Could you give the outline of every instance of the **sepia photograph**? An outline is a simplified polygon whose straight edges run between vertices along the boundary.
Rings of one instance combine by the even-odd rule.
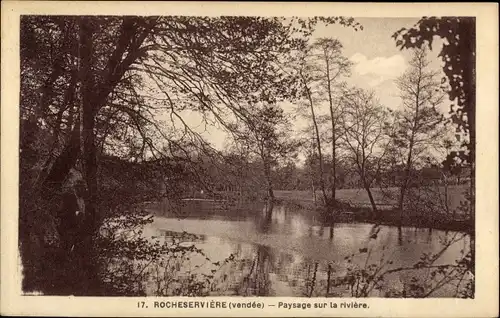
[[[21,296],[164,297],[188,296],[201,301],[208,297],[295,297],[289,302],[276,302],[276,308],[292,307],[301,299],[439,298],[476,299],[476,266],[476,127],[482,124],[476,120],[477,17],[467,16],[364,17],[358,9],[352,16],[335,14],[335,10],[316,15],[261,15],[21,14],[19,18],[19,87],[14,91],[18,102],[16,117],[8,121],[18,121],[18,183],[17,218],[17,263]]]

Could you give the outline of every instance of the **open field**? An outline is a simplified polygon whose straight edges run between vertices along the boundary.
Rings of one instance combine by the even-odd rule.
[[[359,189],[340,189],[336,191],[336,195],[337,199],[356,207],[371,207],[370,202],[366,190],[357,188]],[[399,188],[394,187],[382,190],[379,188],[372,188],[372,193],[376,202],[380,209],[389,209],[396,205],[399,191]],[[275,193],[276,198],[281,200],[299,203],[312,204],[313,202],[313,195],[311,191],[292,191],[276,190]],[[465,192],[469,186],[465,185],[454,185],[448,187],[448,204],[450,211],[459,207],[461,201],[465,200]],[[432,189],[432,195],[438,195],[437,192],[441,195],[441,199],[444,203],[444,187]],[[323,195],[318,191],[316,195],[319,201]],[[435,200],[439,200],[437,196]]]

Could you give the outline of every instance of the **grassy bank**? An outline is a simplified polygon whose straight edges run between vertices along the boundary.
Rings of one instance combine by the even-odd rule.
[[[400,221],[399,212],[396,208],[399,188],[390,188],[388,189],[371,189],[379,211],[378,215],[374,218],[368,195],[364,189],[341,189],[337,191],[336,198],[341,204],[340,210],[348,213],[324,213],[325,209],[321,202],[321,194],[317,193],[317,204],[314,200],[311,191],[275,191],[276,203],[284,205],[298,213],[315,214],[326,222],[360,222],[375,223],[398,226]],[[402,221],[403,226],[470,232],[474,228],[467,216],[459,211],[460,202],[465,200],[466,185],[448,187],[448,210],[442,208],[442,204],[444,189],[436,189],[439,191],[422,191],[428,196],[417,199],[414,208],[406,210]],[[266,194],[262,193],[261,197],[239,201],[238,193],[233,192],[219,192],[215,199],[208,196],[204,199],[178,202],[177,204],[156,203],[148,204],[149,209],[157,215],[166,216],[203,218],[215,215],[222,215],[228,219],[239,219],[246,216],[251,216],[262,210],[265,204],[264,198]],[[424,206],[427,204],[432,206],[431,210]]]
[[[347,203],[355,207],[371,207],[367,192],[363,189],[358,188],[356,189],[338,189],[336,192],[336,198],[340,201]],[[395,187],[383,189],[377,188],[373,188],[371,189],[375,202],[380,209],[389,209],[395,205],[396,205],[399,192],[399,188]],[[309,203],[314,204],[312,191],[294,191],[276,190],[274,192],[277,199],[288,201],[296,201],[305,204]],[[448,187],[448,203],[450,210],[458,209],[461,201],[465,199],[464,193],[467,189],[467,185],[454,185]],[[434,191],[439,192],[442,197],[445,191],[443,187],[440,187]],[[322,194],[318,191],[316,194],[317,199],[321,200]]]
[[[403,226],[408,226],[470,232],[475,227],[459,209],[461,201],[465,200],[466,185],[457,185],[448,187],[448,198],[447,203],[449,211],[440,208],[444,202],[444,188],[439,189],[428,195],[433,197],[424,198],[428,201],[434,202],[438,207],[438,212],[431,213],[414,210],[405,211],[402,223]],[[398,188],[391,188],[382,190],[374,188],[372,192],[380,214],[374,219],[371,206],[367,193],[364,189],[343,189],[337,190],[336,195],[337,200],[343,203],[343,210],[353,213],[353,220],[356,222],[362,222],[377,223],[389,225],[400,225],[399,212],[395,207],[397,203]],[[284,204],[306,213],[313,211],[321,212],[323,209],[321,202],[321,193],[316,194],[318,202],[315,204],[311,191],[275,191],[275,195],[279,203]],[[439,206],[437,202],[441,200]]]

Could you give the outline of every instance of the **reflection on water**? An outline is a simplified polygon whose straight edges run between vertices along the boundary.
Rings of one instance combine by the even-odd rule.
[[[209,295],[271,296],[357,296],[344,284],[338,284],[339,277],[343,277],[354,268],[368,269],[373,266],[373,271],[389,271],[394,268],[412,267],[424,255],[440,254],[434,265],[453,264],[468,250],[468,237],[459,233],[413,228],[404,228],[399,232],[396,227],[384,226],[374,228],[373,224],[353,223],[331,223],[315,213],[294,212],[282,206],[275,206],[271,214],[266,206],[258,217],[245,216],[238,218],[233,216],[226,218],[219,213],[210,217],[198,217],[192,213],[189,218],[159,217],[145,230],[145,235],[155,239],[169,239],[182,232],[193,234],[184,238],[184,244],[193,245],[202,252],[191,256],[173,267],[172,274],[176,270],[182,275],[183,268],[186,275],[201,275],[212,279]],[[390,289],[409,284],[416,273],[421,277],[430,273],[401,271],[384,278],[385,289],[368,286],[363,290],[371,296],[387,296]],[[454,297],[451,288],[444,288],[434,291],[433,296]],[[153,279],[147,292],[151,295],[162,294]],[[450,239],[463,237],[452,244],[443,252],[443,247]]]

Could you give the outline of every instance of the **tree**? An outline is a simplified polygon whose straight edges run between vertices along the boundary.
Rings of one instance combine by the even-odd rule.
[[[180,159],[196,173],[197,165],[196,154],[211,148],[183,119],[182,111],[195,111],[209,122],[211,118],[223,126],[227,126],[226,120],[229,115],[246,121],[250,113],[240,106],[263,90],[271,88],[278,92],[292,86],[287,78],[280,74],[278,64],[293,49],[302,48],[315,25],[320,22],[357,25],[351,18],[329,18],[291,19],[248,17],[185,17],[23,16],[21,20],[21,173],[25,182],[21,185],[20,232],[23,251],[29,244],[33,230],[49,226],[32,221],[42,214],[47,214],[47,219],[55,219],[50,214],[59,199],[62,186],[72,168],[83,168],[85,181],[89,194],[86,204],[88,208],[84,236],[79,240],[85,247],[77,250],[85,268],[92,267],[92,259],[83,257],[85,252],[89,252],[105,216],[100,189],[99,171],[102,157],[108,153],[127,161],[142,162],[152,159]],[[98,279],[94,272],[83,270],[82,280],[89,281]],[[100,287],[94,286],[85,292],[99,293]],[[157,120],[160,114],[168,120]],[[24,258],[31,253],[21,252]],[[42,261],[36,260],[29,264],[35,264]]]
[[[340,99],[343,83],[340,81],[342,77],[349,75],[350,68],[351,64],[347,58],[342,55],[342,45],[338,40],[330,38],[320,38],[307,48],[299,55],[296,68],[301,85],[302,98],[306,99],[302,102],[307,106],[312,123],[315,135],[315,144],[319,162],[319,181],[324,203],[331,208],[335,205],[336,171],[336,165],[337,143],[339,139],[339,131],[338,124],[342,113]],[[322,123],[321,108],[326,103],[328,108],[330,128],[332,153],[332,159],[331,170],[329,174],[331,197],[328,197],[327,190],[327,185],[325,179],[325,156],[323,152],[323,140],[321,130]]]
[[[467,134],[469,138],[463,141],[463,145],[467,151],[454,151],[450,153],[450,157],[457,157],[471,165],[470,177],[470,195],[472,202],[470,206],[470,218],[474,217],[475,161],[475,131],[476,79],[476,22],[474,17],[424,17],[417,22],[415,26],[409,29],[404,28],[394,33],[393,37],[396,41],[396,45],[402,49],[428,47],[432,50],[435,35],[439,37],[444,41],[439,54],[443,62],[443,71],[445,75],[443,82],[447,82],[448,86],[447,90],[449,98],[453,103],[450,109],[451,119],[458,129]]]
[[[338,92],[342,90],[343,85],[340,81],[341,77],[350,75],[350,68],[352,64],[346,57],[342,55],[342,44],[337,39],[327,38],[319,38],[313,45],[313,51],[318,51],[314,53],[317,65],[318,79],[321,90],[326,90],[330,116],[332,157],[330,181],[331,191],[331,196],[330,203],[333,207],[336,203],[336,190],[337,184],[336,180],[337,154],[337,144],[339,140],[339,122],[342,115],[341,102],[341,94]]]
[[[318,99],[314,96],[312,88],[316,79],[314,75],[315,66],[308,61],[309,57],[309,49],[306,49],[299,57],[296,71],[297,71],[301,86],[302,95],[306,99],[305,104],[309,110],[313,128],[315,141],[314,143],[318,155],[319,171],[319,184],[323,197],[324,204],[328,204],[328,196],[326,192],[326,187],[324,177],[324,164],[322,148],[322,143],[318,118],[315,109]]]
[[[437,145],[440,138],[443,133],[443,129],[439,129],[443,119],[436,108],[442,102],[444,95],[439,89],[440,82],[437,80],[438,72],[429,69],[429,62],[426,57],[426,51],[417,49],[413,51],[413,55],[410,63],[410,68],[396,80],[402,102],[402,110],[395,111],[396,123],[397,128],[392,136],[397,147],[404,150],[404,161],[399,163],[403,170],[403,174],[399,183],[400,190],[398,202],[398,208],[400,212],[400,226],[402,222],[404,207],[404,201],[410,182],[414,178],[411,174],[419,160],[423,159],[423,156],[428,155],[433,145]]]
[[[476,131],[475,127],[476,89],[476,22],[474,17],[422,17],[411,30],[404,28],[394,33],[393,38],[401,49],[427,46],[432,50],[435,35],[439,37],[444,41],[439,54],[443,62],[443,70],[445,74],[443,81],[448,83],[448,94],[450,101],[455,102],[451,106],[450,111],[452,120],[458,129],[468,135],[468,139],[463,142],[466,151],[451,151],[447,165],[454,157],[470,164],[470,179],[469,196],[470,200],[468,207],[470,220],[474,224],[475,216],[475,153]],[[471,242],[471,259],[475,260],[475,235],[473,231]],[[474,273],[474,265],[472,265],[472,273]]]
[[[387,111],[380,105],[373,92],[368,92],[361,89],[354,89],[345,96],[343,102],[346,108],[342,123],[343,131],[342,137],[347,153],[348,159],[354,167],[361,181],[363,187],[367,192],[372,208],[373,216],[376,216],[378,212],[376,203],[372,193],[371,188],[374,182],[380,174],[384,157],[388,148],[388,143],[386,130],[387,126],[385,120],[387,116]]]
[[[318,154],[316,150],[317,148],[315,144],[315,137],[309,138],[306,137],[305,139],[310,139],[310,143],[309,140],[304,141],[302,144],[305,151],[305,157],[304,168],[305,176],[307,176],[307,184],[310,184],[314,204],[317,205],[317,195],[316,190],[318,186],[318,182],[321,178],[319,166]]]
[[[257,109],[246,127],[239,133],[236,141],[242,143],[261,161],[264,177],[266,181],[267,195],[270,201],[274,200],[274,195],[272,179],[272,172],[280,160],[288,160],[292,158],[298,146],[297,142],[290,138],[289,123],[289,119],[281,108],[272,103],[265,103]]]

